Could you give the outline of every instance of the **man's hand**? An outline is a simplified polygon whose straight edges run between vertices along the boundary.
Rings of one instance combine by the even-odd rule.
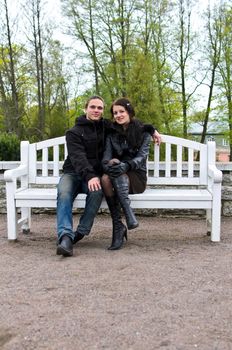
[[[156,144],[160,145],[162,141],[161,136],[157,130],[155,130],[154,134],[152,136],[154,143],[158,143]]]
[[[92,179],[88,181],[88,189],[91,191],[96,191],[101,189],[101,185],[100,180],[98,177],[96,177],[92,178]]]

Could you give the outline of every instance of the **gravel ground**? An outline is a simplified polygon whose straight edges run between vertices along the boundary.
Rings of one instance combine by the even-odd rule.
[[[181,218],[139,217],[140,225],[137,229],[129,232],[129,240],[120,251],[110,251],[106,249],[111,239],[111,223],[108,215],[102,214],[97,217],[91,236],[76,244],[73,258],[64,258],[56,255],[55,215],[33,215],[31,234],[26,235],[20,234],[17,242],[8,242],[6,236],[6,216],[0,215],[1,232],[0,237],[0,298],[1,302],[0,323],[0,349],[9,350],[32,350],[36,349],[57,350],[131,350],[151,350],[155,349],[174,350],[200,349],[205,350],[232,350],[232,224],[232,218],[222,218],[222,239],[220,243],[212,243],[205,233],[205,221],[200,218]],[[78,214],[73,220],[77,223]]]

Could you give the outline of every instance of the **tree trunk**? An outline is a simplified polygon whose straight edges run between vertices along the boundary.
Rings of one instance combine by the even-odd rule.
[[[13,108],[11,110],[10,123],[9,127],[10,129],[6,131],[12,131],[16,133],[17,135],[19,132],[19,127],[18,125],[20,117],[18,93],[16,85],[16,78],[14,62],[14,55],[12,46],[11,33],[9,21],[9,17],[8,10],[7,0],[4,0],[5,12],[6,23],[7,37],[9,53],[10,72],[9,76],[10,78],[11,94],[12,104]]]

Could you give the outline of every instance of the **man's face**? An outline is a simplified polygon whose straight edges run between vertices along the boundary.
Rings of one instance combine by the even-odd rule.
[[[99,99],[94,99],[90,100],[86,109],[85,108],[86,117],[88,120],[97,121],[101,119],[104,110],[104,106],[103,102]]]

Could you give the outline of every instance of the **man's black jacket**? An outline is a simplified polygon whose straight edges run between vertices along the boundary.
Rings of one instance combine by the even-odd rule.
[[[87,120],[85,115],[78,118],[74,127],[70,129],[66,132],[66,140],[68,152],[68,156],[64,162],[63,169],[64,173],[76,173],[78,174],[87,181],[94,177],[102,175],[102,169],[101,162],[104,150],[106,134],[107,132],[106,130],[110,127],[111,123],[110,121],[103,119],[96,121]]]

